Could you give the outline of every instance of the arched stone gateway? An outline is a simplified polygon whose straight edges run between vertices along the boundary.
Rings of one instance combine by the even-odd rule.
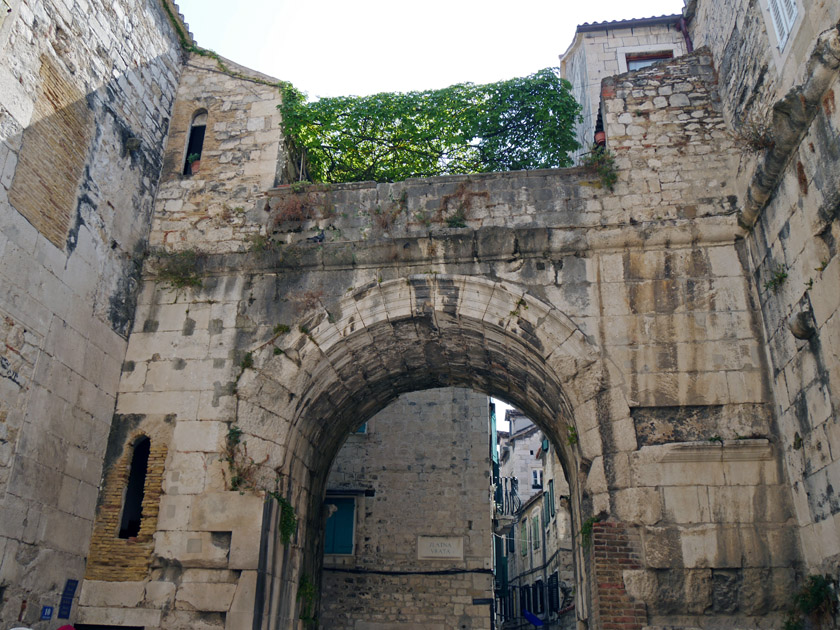
[[[252,131],[274,123],[276,94],[252,104],[253,118],[239,120],[231,113],[229,79],[195,66],[205,82],[185,81],[178,102],[150,241],[163,249],[149,260],[127,349],[105,461],[103,497],[119,497],[132,437],[143,433],[167,450],[148,461],[146,496],[160,483],[159,511],[143,515],[140,543],[109,544],[120,501],[100,504],[91,550],[120,549],[118,555],[90,552],[79,610],[80,623],[175,629],[302,628],[300,587],[315,583],[320,561],[324,491],[329,466],[349,431],[405,392],[454,385],[500,396],[521,408],[545,431],[563,461],[571,489],[576,545],[578,621],[582,627],[751,627],[780,620],[802,566],[797,526],[779,450],[760,321],[761,290],[754,282],[733,207],[735,160],[731,137],[715,131],[723,124],[705,76],[713,76],[707,55],[700,52],[662,65],[651,82],[691,92],[691,124],[677,124],[687,105],[671,111],[666,99],[645,123],[644,159],[617,152],[618,180],[611,193],[584,168],[410,180],[402,183],[271,188],[275,162],[243,170],[223,152],[235,131],[271,156],[280,148],[278,135]],[[207,131],[199,174],[182,176],[184,148],[192,114],[207,109]],[[638,116],[617,92],[604,98],[608,112]]]
[[[279,355],[268,345],[253,355],[255,369],[245,372],[239,386],[240,405],[255,409],[252,416],[263,419],[259,433],[250,428],[249,414],[240,412],[239,423],[264,440],[282,432],[289,435],[280,468],[290,498],[297,506],[302,519],[297,539],[305,570],[317,575],[321,529],[321,505],[330,464],[347,436],[361,420],[370,417],[405,392],[443,386],[468,387],[513,401],[543,428],[561,454],[574,499],[574,513],[580,523],[578,504],[586,504],[585,513],[609,511],[609,487],[604,484],[603,451],[635,451],[630,413],[621,390],[610,382],[620,382],[620,374],[607,368],[598,351],[567,316],[512,285],[471,277],[424,274],[381,283],[372,283],[343,298],[334,314],[322,308],[301,317],[298,333],[283,341]],[[290,569],[299,563],[286,561],[284,573],[286,608],[279,611],[289,624],[296,609],[288,605],[300,576]],[[580,588],[581,599],[588,598],[588,588]],[[274,423],[263,421],[270,412]],[[581,436],[576,440],[567,439],[570,434]],[[627,485],[628,479],[611,483]]]

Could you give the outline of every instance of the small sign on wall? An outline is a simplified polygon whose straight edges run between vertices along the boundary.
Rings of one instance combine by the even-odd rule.
[[[58,619],[69,619],[73,601],[73,600],[78,584],[78,580],[68,579],[61,597],[58,613]]]
[[[463,537],[442,537],[418,536],[417,551],[418,549],[418,559],[463,559],[464,555],[464,541]]]

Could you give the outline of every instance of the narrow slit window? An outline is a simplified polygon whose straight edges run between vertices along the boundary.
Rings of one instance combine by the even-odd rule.
[[[135,443],[124,501],[118,537],[124,539],[136,537],[139,533],[142,517],[142,506],[144,495],[144,490],[150,450],[150,441],[148,437],[143,437]]]
[[[205,135],[207,120],[207,112],[199,112],[194,117],[190,129],[184,166],[183,174],[188,175],[197,171],[201,157]]]

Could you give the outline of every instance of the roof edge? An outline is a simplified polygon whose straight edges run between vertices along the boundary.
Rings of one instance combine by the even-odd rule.
[[[622,20],[588,23],[578,25],[576,29],[577,33],[611,29],[618,28],[624,28],[638,26],[648,26],[662,24],[669,24],[677,21],[682,18],[682,14],[671,14],[644,18],[638,18]]]

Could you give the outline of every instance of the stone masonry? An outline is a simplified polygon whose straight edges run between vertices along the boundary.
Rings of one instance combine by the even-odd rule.
[[[69,621],[111,627],[304,629],[308,614],[319,610],[324,511],[329,469],[350,431],[407,392],[455,386],[498,396],[519,407],[544,431],[568,476],[573,531],[591,527],[593,546],[575,554],[578,627],[703,628],[780,627],[792,595],[810,572],[839,576],[836,431],[840,366],[838,228],[840,17],[838,3],[802,0],[786,45],[775,43],[763,1],[689,1],[685,15],[697,52],[602,82],[602,112],[618,178],[612,190],[588,168],[419,179],[398,183],[276,187],[286,169],[272,78],[226,75],[214,60],[183,55],[165,4],[6,0],[11,10],[0,24],[0,130],[0,330],[5,342],[0,370],[0,623],[53,628],[37,619],[42,605],[56,605],[66,580],[85,578]],[[109,541],[128,455],[141,434],[157,449],[146,472],[147,506],[136,542]],[[194,116],[207,114],[207,132],[198,174],[183,175],[187,135]],[[742,123],[753,119],[768,125],[775,141],[757,148]],[[452,215],[464,217],[464,227],[448,227]],[[52,181],[37,175],[55,167]]]
[[[517,405],[545,431],[568,471],[574,528],[595,515],[619,523],[640,546],[639,578],[623,587],[630,597],[649,598],[641,583],[686,584],[695,576],[726,570],[734,581],[709,581],[710,590],[670,587],[646,615],[659,621],[721,619],[746,624],[783,610],[800,562],[788,488],[773,441],[756,305],[739,244],[731,177],[738,155],[718,113],[709,55],[702,51],[642,71],[637,96],[628,77],[606,87],[605,102],[620,179],[611,193],[586,169],[439,178],[380,185],[365,184],[272,190],[244,205],[240,223],[223,232],[203,232],[192,270],[203,283],[197,288],[173,289],[154,277],[168,262],[162,255],[150,264],[126,358],[132,366],[123,376],[117,413],[142,415],[138,427],[153,427],[162,413],[176,414],[160,511],[174,515],[157,533],[150,577],[175,585],[162,625],[186,624],[193,610],[216,611],[201,618],[207,627],[235,627],[225,601],[256,601],[248,616],[267,627],[289,627],[297,619],[300,576],[318,571],[322,498],[329,468],[347,433],[402,392],[454,384],[497,394]],[[230,478],[218,456],[232,422],[242,428],[260,485],[278,488],[297,511],[299,529],[290,544],[253,543],[260,522],[273,532],[277,513],[230,490]],[[193,220],[160,208],[157,217],[175,243],[192,242]],[[586,619],[600,587],[592,573],[577,589],[581,621]],[[778,588],[756,603],[751,590],[736,587],[759,571]],[[127,619],[128,608],[81,609],[83,621]],[[227,589],[200,609],[186,587]],[[101,600],[109,583],[87,581],[82,595]],[[465,228],[445,228],[445,218],[458,210],[467,216]],[[164,188],[187,178],[174,168],[164,173]],[[732,605],[707,615],[710,602],[725,599]],[[226,518],[225,524],[208,522],[209,506]],[[237,555],[238,541],[251,540],[251,554]],[[568,442],[568,426],[574,426],[579,441]]]
[[[560,75],[572,84],[572,94],[582,107],[582,119],[576,126],[576,138],[581,147],[573,155],[577,163],[592,145],[601,107],[600,91],[601,81],[606,78],[626,72],[628,55],[647,53],[669,54],[675,58],[687,52],[685,38],[679,30],[679,15],[657,17],[578,25],[572,42],[560,58]]]
[[[356,493],[355,549],[353,555],[325,555],[322,583],[322,626],[337,630],[358,630],[490,628],[490,605],[473,605],[473,598],[490,598],[493,594],[491,567],[492,538],[489,470],[489,398],[465,389],[444,388],[404,394],[367,422],[367,433],[351,433],[335,458],[327,484],[329,494]],[[463,541],[463,558],[419,558],[421,535]]]
[[[47,622],[38,622],[42,605],[57,605],[66,581],[84,579],[101,475],[127,339],[132,323],[141,267],[162,160],[162,149],[181,71],[181,55],[175,34],[158,1],[141,2],[86,0],[4,1],[0,29],[0,207],[0,395],[0,625],[47,628]]]

